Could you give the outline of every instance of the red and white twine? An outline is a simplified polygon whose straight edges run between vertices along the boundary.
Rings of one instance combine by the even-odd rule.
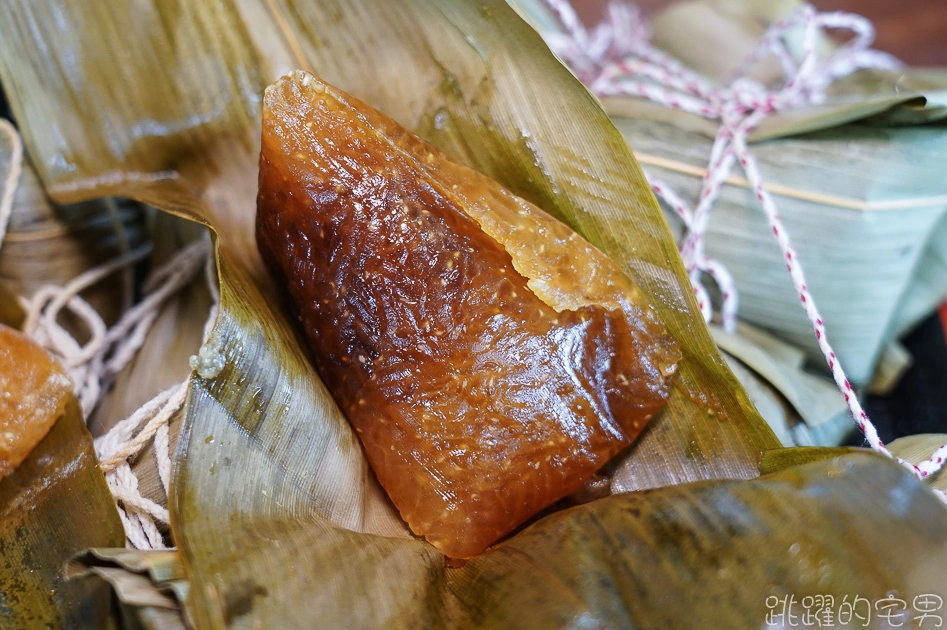
[[[686,232],[679,247],[703,316],[709,322],[712,314],[710,298],[701,281],[704,272],[716,282],[722,295],[721,318],[725,330],[734,331],[739,297],[732,277],[723,265],[706,254],[704,236],[713,204],[733,166],[738,160],[767,218],[803,307],[814,328],[818,344],[858,426],[873,450],[895,459],[922,479],[941,469],[947,456],[947,444],[938,448],[930,458],[915,465],[894,456],[885,445],[861,405],[827,338],[826,330],[774,200],[764,187],[758,166],[748,147],[748,135],[765,117],[773,113],[819,103],[825,100],[827,87],[836,80],[864,68],[898,69],[900,63],[892,56],[869,48],[875,36],[871,22],[860,16],[844,12],[820,13],[806,5],[769,28],[755,51],[728,87],[717,86],[650,44],[649,26],[636,6],[613,0],[607,7],[605,19],[591,30],[584,26],[567,0],[542,0],[562,24],[562,32],[543,33],[548,44],[567,64],[596,96],[627,95],[637,97],[721,123],[712,146],[707,171],[702,181],[697,206],[692,208],[663,182],[648,176],[652,188],[680,217]],[[746,73],[769,54],[778,58],[787,79],[779,86],[769,87],[749,78]],[[826,28],[850,31],[854,37],[829,53],[820,55],[817,49],[819,33]],[[803,36],[802,59],[798,63],[786,45],[786,34],[801,29]]]

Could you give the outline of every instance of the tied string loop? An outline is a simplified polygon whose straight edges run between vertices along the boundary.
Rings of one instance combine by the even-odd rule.
[[[872,449],[898,461],[919,477],[926,477],[941,469],[947,456],[947,445],[940,446],[929,459],[916,465],[894,456],[883,443],[857,398],[827,338],[826,330],[774,200],[764,186],[760,171],[748,145],[748,135],[770,114],[824,102],[827,88],[836,80],[864,68],[895,70],[901,65],[893,56],[870,48],[875,36],[871,22],[860,16],[843,12],[819,13],[808,4],[771,26],[728,86],[717,86],[651,44],[649,25],[637,7],[614,0],[607,7],[604,20],[592,29],[585,28],[568,0],[542,0],[562,25],[562,31],[543,34],[549,46],[566,62],[580,80],[599,97],[622,95],[636,97],[718,122],[720,126],[711,148],[708,170],[702,180],[697,205],[692,207],[666,184],[645,173],[653,190],[679,217],[685,230],[679,249],[701,311],[708,323],[713,315],[708,292],[702,284],[704,273],[716,283],[721,293],[721,322],[727,332],[735,332],[738,294],[732,277],[723,264],[706,254],[705,235],[712,207],[729,173],[739,161],[781,251],[804,310],[815,331],[819,347],[856,423]],[[786,80],[771,88],[749,77],[748,72],[769,55],[779,59]],[[819,34],[826,28],[850,31],[852,39],[826,54],[818,54]],[[802,31],[802,53],[798,61],[786,43],[788,33]]]
[[[87,419],[103,394],[107,391],[113,379],[131,360],[143,344],[163,304],[192,280],[199,273],[208,257],[209,243],[201,239],[184,248],[151,276],[160,280],[146,283],[146,289],[150,289],[142,300],[123,314],[117,323],[108,328],[102,318],[79,294],[86,289],[144,258],[151,252],[151,245],[145,245],[102,265],[81,274],[62,287],[50,285],[40,287],[24,305],[27,314],[23,330],[61,361],[74,382],[76,394]],[[85,344],[80,344],[58,321],[60,314],[67,309],[80,319],[91,335]]]

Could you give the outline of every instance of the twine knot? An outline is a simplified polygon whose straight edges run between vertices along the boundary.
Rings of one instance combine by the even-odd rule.
[[[651,30],[638,7],[613,0],[607,7],[604,21],[587,30],[566,0],[545,0],[562,25],[565,32],[548,34],[547,42],[597,96],[632,95],[721,123],[711,151],[710,165],[701,186],[697,206],[693,208],[661,182],[649,177],[653,190],[671,206],[682,221],[685,233],[679,247],[705,320],[712,320],[711,300],[703,284],[704,273],[714,280],[721,292],[721,323],[726,331],[734,332],[739,296],[731,275],[720,262],[706,254],[705,237],[710,210],[738,156],[744,170],[755,167],[746,148],[748,135],[770,114],[820,103],[826,99],[826,89],[835,80],[863,68],[897,69],[900,63],[891,55],[869,49],[874,39],[874,27],[864,17],[846,13],[819,13],[807,5],[770,27],[751,56],[726,88],[715,84],[650,44]],[[775,55],[782,65],[784,80],[769,87],[748,75],[766,55]],[[826,54],[820,54],[818,36],[825,27],[852,32],[853,39]],[[802,29],[803,54],[798,63],[790,50],[787,35]]]

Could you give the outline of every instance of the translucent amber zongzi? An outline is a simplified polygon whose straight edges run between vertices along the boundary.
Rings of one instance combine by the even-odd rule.
[[[265,93],[257,223],[258,247],[293,302],[322,378],[357,432],[379,480],[411,528],[453,558],[472,557],[550,503],[579,489],[605,462],[633,440],[664,403],[680,353],[635,286],[614,263],[564,225],[486,177],[454,161],[373,108],[301,71],[281,79]]]
[[[62,414],[72,389],[72,384],[61,365],[36,343],[13,329],[0,324],[0,479],[10,474],[32,451]]]

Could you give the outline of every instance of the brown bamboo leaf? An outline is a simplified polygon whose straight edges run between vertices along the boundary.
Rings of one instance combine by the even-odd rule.
[[[832,612],[837,614],[843,599],[865,598],[858,613],[864,620],[866,608],[892,594],[904,601],[902,621],[910,621],[913,598],[927,594],[947,597],[947,511],[924,485],[896,463],[864,452],[815,462],[748,481],[702,482],[616,496],[551,516],[449,576],[449,590],[461,603],[454,627],[614,627],[637,628],[709,627],[733,628],[786,627],[801,623],[806,598],[833,597]],[[782,598],[794,597],[796,619],[780,615]]]
[[[564,220],[615,259],[642,287],[687,353],[670,404],[648,433],[617,464],[616,487],[631,490],[696,480],[755,477],[762,452],[779,446],[719,356],[699,315],[667,225],[623,140],[596,103],[503,2],[413,1],[395,4],[376,1],[309,3],[281,0],[208,3],[58,3],[11,1],[0,8],[0,73],[46,185],[60,202],[119,194],[213,226],[216,236],[222,311],[190,391],[171,504],[174,535],[184,557],[199,624],[305,624],[300,607],[316,605],[325,624],[412,626],[475,619],[470,600],[491,601],[490,611],[535,610],[537,618],[555,614],[558,599],[541,609],[521,591],[508,589],[502,606],[496,568],[450,570],[429,546],[410,537],[369,472],[354,435],[316,375],[256,253],[253,233],[259,105],[263,85],[293,65],[306,66],[398,119],[451,154]],[[575,564],[575,576],[599,576],[616,551],[601,548]],[[834,537],[838,532],[812,508],[802,518]],[[533,576],[531,563],[513,553],[509,570]],[[617,583],[607,571],[598,594],[605,598]],[[48,62],[49,58],[73,60],[68,74]],[[856,574],[841,573],[838,585],[862,584]],[[787,541],[799,528],[780,525],[775,534]],[[565,577],[568,557],[548,552]],[[844,539],[826,551],[848,558]],[[922,546],[921,526],[911,520],[915,546]],[[767,544],[762,535],[752,544],[758,555]],[[527,540],[534,526],[509,541]],[[632,501],[657,501],[657,492]],[[616,531],[631,525],[617,518]],[[712,503],[725,513],[726,500]]]
[[[107,588],[86,580],[66,581],[63,572],[66,564],[77,552],[92,546],[116,546],[124,543],[124,531],[94,453],[91,437],[86,429],[78,404],[73,400],[68,403],[64,414],[29,456],[11,475],[0,481],[0,625],[13,628],[42,627],[97,628],[111,627],[112,620]]]
[[[104,396],[90,417],[88,423],[93,436],[101,435],[162,391],[187,379],[191,371],[189,359],[199,351],[203,338],[204,328],[212,303],[205,273],[199,273],[191,282],[168,299],[162,306],[141,347],[126,368],[116,376],[112,389]],[[177,251],[198,239],[208,237],[207,229],[203,226],[166,213],[160,213],[154,219],[152,231],[154,247],[150,261],[152,271],[167,262]],[[149,443],[132,462],[132,471],[139,480],[139,490],[142,496],[167,507],[167,497],[160,479],[153,441]],[[169,421],[170,453],[174,452],[183,422],[184,410],[179,410]]]
[[[65,571],[69,579],[91,578],[105,580],[113,590],[118,600],[124,629],[145,628],[149,630],[182,630],[186,627],[184,605],[187,592],[184,570],[179,553],[175,550],[142,550],[122,548],[97,548],[89,550],[71,561]]]

